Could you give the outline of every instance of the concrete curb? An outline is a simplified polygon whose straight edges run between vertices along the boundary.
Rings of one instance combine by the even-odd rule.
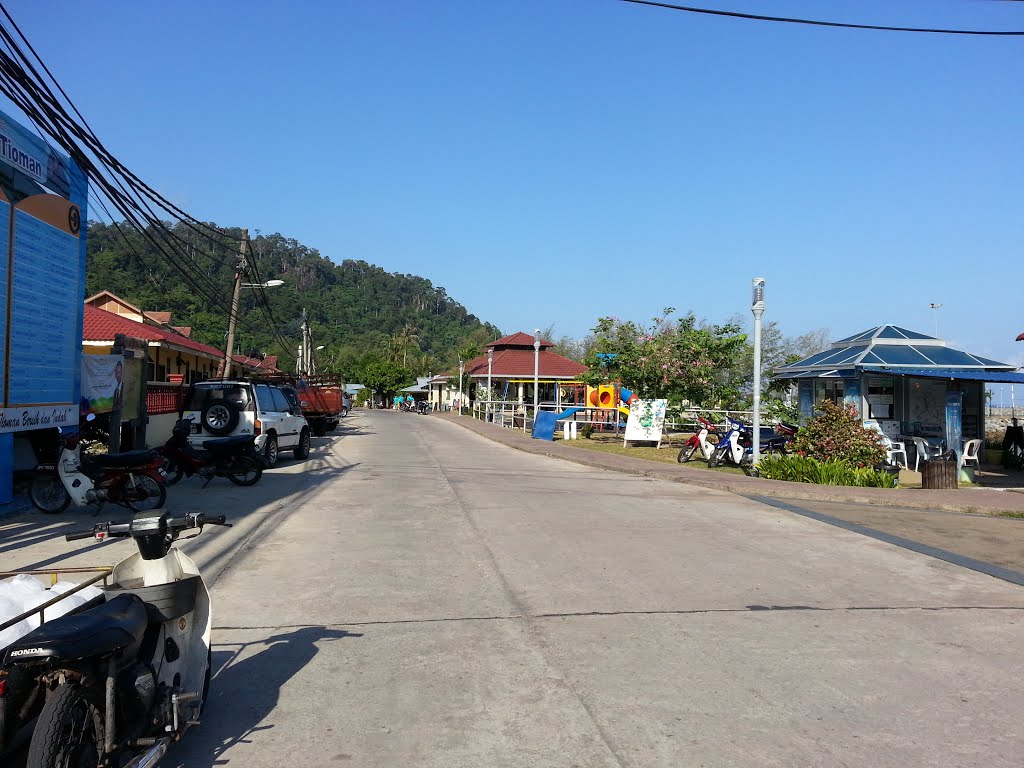
[[[778,498],[832,502],[848,502],[879,506],[946,511],[973,514],[1024,513],[1024,495],[988,489],[967,489],[952,491],[897,489],[852,488],[844,486],[818,486],[734,475],[680,465],[661,464],[643,459],[598,452],[572,446],[533,439],[520,432],[448,413],[434,413],[436,417],[460,426],[493,441],[524,452],[570,461],[585,466],[692,485],[746,496],[757,495]]]

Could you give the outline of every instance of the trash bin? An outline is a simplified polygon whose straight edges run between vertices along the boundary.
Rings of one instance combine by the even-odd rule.
[[[954,455],[952,461],[941,457],[922,462],[922,489],[958,489],[958,463]]]

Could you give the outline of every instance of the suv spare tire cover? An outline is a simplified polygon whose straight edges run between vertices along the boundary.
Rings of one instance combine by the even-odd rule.
[[[221,436],[230,434],[238,424],[240,416],[240,409],[235,403],[224,399],[218,399],[209,402],[203,409],[201,416],[201,423],[203,428],[212,435]]]

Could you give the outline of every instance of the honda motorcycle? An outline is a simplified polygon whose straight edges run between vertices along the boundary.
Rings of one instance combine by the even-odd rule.
[[[709,440],[709,434],[718,437],[717,428],[710,422],[702,416],[697,417],[700,426],[699,430],[687,440],[681,448],[677,456],[677,462],[682,463],[689,462],[699,450],[703,459],[708,462],[715,448],[716,442]]]
[[[708,467],[715,467],[723,463],[743,468],[749,467],[753,462],[753,431],[752,427],[732,418],[727,418],[730,428],[717,444],[708,460]],[[763,431],[759,441],[759,454],[781,453],[787,454],[789,445],[795,437],[799,427],[784,423],[778,425],[778,432],[770,430]]]
[[[192,430],[192,419],[179,419],[175,425],[167,442],[155,451],[164,459],[162,469],[168,485],[172,485],[185,476],[198,475],[204,479],[204,487],[215,477],[225,477],[238,486],[252,486],[262,478],[263,460],[255,443],[255,435],[243,435],[205,440],[202,444],[204,451],[199,451],[189,444],[188,437]]]
[[[195,563],[172,545],[182,532],[208,525],[228,525],[223,517],[193,513],[171,518],[162,510],[140,513],[127,523],[106,522],[66,536],[67,541],[86,538],[133,538],[139,551],[115,566],[105,600],[99,606],[48,621],[7,647],[2,670],[5,676],[17,675],[35,685],[35,698],[44,697],[31,740],[26,768],[51,768],[55,766],[117,766],[121,768],[152,768],[198,719],[208,695],[211,671],[211,610],[209,594]]]
[[[80,431],[68,432],[58,429],[59,448],[55,464],[40,464],[35,468],[29,491],[30,500],[36,508],[45,513],[54,514],[64,511],[72,502],[78,505],[98,504],[100,508],[107,502],[123,505],[134,511],[142,511],[163,506],[166,500],[166,489],[161,469],[163,459],[151,450],[145,450],[82,456],[82,435]]]

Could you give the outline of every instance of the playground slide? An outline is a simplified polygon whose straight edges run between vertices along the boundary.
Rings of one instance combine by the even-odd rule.
[[[618,411],[628,418],[628,417],[630,413],[630,409],[626,407],[620,406],[619,405],[618,410]]]
[[[573,407],[566,410],[556,415],[556,420],[561,420],[566,419],[572,416],[577,412],[585,410],[583,407]]]

